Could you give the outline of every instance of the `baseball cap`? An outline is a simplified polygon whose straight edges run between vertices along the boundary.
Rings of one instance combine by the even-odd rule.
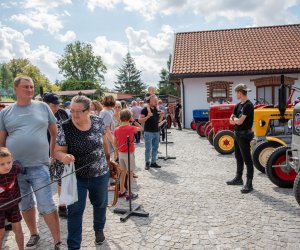
[[[71,103],[70,101],[66,101],[64,104],[64,107],[68,107]]]
[[[234,88],[235,92],[239,91],[243,91],[250,92],[251,90],[252,89],[248,89],[246,84],[240,83],[242,84],[239,84]]]
[[[52,93],[46,93],[43,98],[43,101],[47,103],[58,104],[60,104],[60,100],[59,100],[58,96]]]

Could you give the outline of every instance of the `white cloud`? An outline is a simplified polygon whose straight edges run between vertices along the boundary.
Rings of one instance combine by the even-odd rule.
[[[129,50],[135,60],[137,68],[143,71],[142,77],[145,82],[149,84],[155,84],[159,79],[159,73],[162,67],[166,67],[166,62],[171,51],[173,36],[173,31],[171,27],[166,25],[162,27],[160,32],[154,36],[151,36],[149,32],[145,30],[136,30],[131,27],[126,28],[125,32],[128,40],[128,45],[117,41],[109,40],[104,36],[97,37],[93,43],[93,47],[96,54],[101,56],[108,69],[108,70],[105,76],[107,87],[113,88],[116,80],[116,76],[118,73],[118,68],[122,65],[124,57]]]
[[[114,8],[116,4],[117,4],[122,1],[120,0],[87,0],[87,4],[88,8],[93,12],[96,7],[100,7],[106,9],[110,9]]]
[[[48,30],[49,33],[52,34],[59,32],[63,27],[63,25],[61,21],[57,15],[53,15],[48,13],[44,11],[39,11],[33,10],[35,11],[30,11],[25,14],[21,14],[13,15],[10,19],[24,24],[26,24],[35,29],[39,29],[43,30],[44,29]]]
[[[26,8],[32,9],[30,8],[37,9],[43,9],[41,10],[56,8],[62,5],[70,4],[73,2],[70,0],[34,0],[26,0],[23,2],[23,6]]]
[[[237,18],[243,17],[251,19],[254,25],[265,25],[300,22],[299,18],[295,17],[289,10],[289,8],[299,3],[299,0],[284,0],[286,1],[278,0],[253,0],[249,1],[233,0],[203,0],[199,1],[191,0],[87,0],[88,6],[91,10],[97,7],[109,9],[113,8],[121,2],[123,3],[125,10],[132,12],[138,12],[148,20],[154,19],[156,15],[164,15],[181,14],[192,11],[196,15],[204,17],[207,22],[212,21],[219,17],[224,17],[230,20],[233,20]]]
[[[76,33],[73,31],[69,31],[71,30],[67,31],[64,35],[60,34],[58,34],[55,38],[61,42],[63,43],[67,43],[72,41],[76,39]]]
[[[33,33],[34,32],[30,29],[27,29],[23,30],[24,37],[25,36],[32,35]]]
[[[29,43],[25,41],[24,34],[9,27],[4,26],[0,26],[0,62],[7,62],[14,58],[27,58],[35,65],[40,68],[41,72],[45,74],[53,82],[58,76],[58,68],[56,62],[59,55],[49,49],[50,47],[40,46],[36,49],[31,49]]]

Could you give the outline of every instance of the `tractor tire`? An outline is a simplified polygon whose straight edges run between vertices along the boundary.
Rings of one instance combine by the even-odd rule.
[[[192,130],[196,130],[197,128],[197,123],[193,120],[190,125],[190,126]]]
[[[219,132],[218,132],[214,138],[213,143],[215,150],[221,154],[232,154],[234,151],[234,134],[232,131],[228,130],[224,130]]]
[[[295,198],[299,205],[300,205],[300,173],[298,173],[294,182],[293,189]]]
[[[280,144],[275,142],[269,141],[263,141],[256,145],[256,146],[253,151],[252,157],[255,168],[261,172],[264,173],[266,172],[265,169],[269,155],[274,151],[274,149],[279,147],[280,145]]]
[[[211,145],[213,145],[214,137],[214,131],[215,130],[211,129],[208,135],[208,139]]]
[[[273,183],[279,187],[286,188],[292,188],[297,174],[296,174],[295,170],[288,166],[284,167],[272,167],[275,165],[282,165],[286,164],[286,150],[291,148],[290,147],[283,146],[276,148],[273,153],[269,156],[266,167],[266,173],[268,177],[271,181]]]
[[[206,130],[207,126],[211,123],[208,121],[207,121],[204,126],[204,135]],[[206,136],[206,135],[205,134],[205,136]]]
[[[208,135],[209,133],[212,129],[212,127],[210,123],[206,128],[204,133],[207,139],[208,139]]]
[[[199,122],[201,123],[197,123],[197,129],[196,127],[197,134],[201,136],[201,137],[205,137],[204,130],[205,122]]]

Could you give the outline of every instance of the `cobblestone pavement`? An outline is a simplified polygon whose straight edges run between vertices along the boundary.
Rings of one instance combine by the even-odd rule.
[[[170,139],[176,143],[169,145],[169,154],[178,158],[176,160],[160,161],[163,169],[145,171],[143,160],[143,145],[138,146],[136,160],[139,169],[137,173],[139,177],[135,186],[140,196],[136,203],[142,204],[145,211],[150,213],[149,218],[143,218],[133,217],[125,223],[121,223],[117,214],[113,214],[111,210],[107,210],[107,223],[105,229],[107,241],[103,246],[96,248],[94,244],[94,235],[92,225],[92,210],[89,202],[85,211],[82,249],[240,249],[300,249],[300,208],[295,200],[291,189],[282,189],[274,186],[265,175],[255,172],[254,187],[255,191],[250,194],[244,195],[240,193],[240,187],[226,186],[225,181],[233,177],[235,173],[235,160],[233,155],[227,156],[219,155],[205,139],[198,137],[194,131],[187,130],[181,131],[172,130]],[[39,218],[39,225],[41,240],[38,249],[52,249],[51,238],[43,220]],[[13,234],[9,233],[4,249],[17,249],[14,241]],[[66,240],[66,221],[61,219],[61,229],[64,243]],[[29,236],[26,226],[24,224],[25,238],[27,242]],[[158,149],[164,154],[164,144]],[[126,202],[122,201],[119,206],[126,206]]]

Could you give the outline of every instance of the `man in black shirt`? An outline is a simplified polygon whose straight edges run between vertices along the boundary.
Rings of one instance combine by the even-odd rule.
[[[253,189],[252,183],[254,170],[250,149],[250,143],[254,135],[252,131],[253,120],[254,114],[254,107],[251,101],[247,100],[247,92],[250,91],[245,84],[238,84],[235,88],[236,96],[241,102],[236,105],[233,113],[230,118],[230,123],[235,125],[235,141],[234,145],[235,151],[235,156],[237,163],[237,170],[236,177],[232,180],[227,182],[228,185],[243,185],[243,180],[242,178],[244,166],[244,162],[247,168],[247,180],[245,185],[240,192],[245,193],[250,193]]]
[[[182,112],[181,111],[182,107],[180,103],[177,103],[175,110],[175,118],[176,122],[178,125],[178,130],[182,130],[181,121],[180,123],[181,115]]]
[[[159,112],[157,109],[158,102],[158,98],[156,96],[152,96],[151,95],[149,104],[151,112],[151,113],[148,112],[147,107],[143,108],[141,112],[141,114],[139,120],[140,123],[144,124],[144,129],[145,151],[145,159],[146,165],[145,169],[149,171],[150,167],[157,168],[162,168],[156,162],[157,155],[160,137],[159,122],[161,122],[163,118],[163,113]]]
[[[52,93],[45,93],[44,98],[43,96],[43,101],[48,104],[48,105],[55,116],[57,120],[57,126],[60,127],[63,122],[69,119],[69,117],[66,111],[62,109],[59,108],[60,101],[58,96]],[[63,172],[64,166],[62,163],[56,160],[51,160],[51,162],[49,168],[50,175],[52,180],[57,180],[58,182],[58,193],[60,196],[61,190],[61,177]],[[59,205],[58,209],[59,215],[59,216],[63,218],[67,218],[67,209],[65,205]],[[48,130],[47,134],[48,140],[50,144],[50,135]]]

